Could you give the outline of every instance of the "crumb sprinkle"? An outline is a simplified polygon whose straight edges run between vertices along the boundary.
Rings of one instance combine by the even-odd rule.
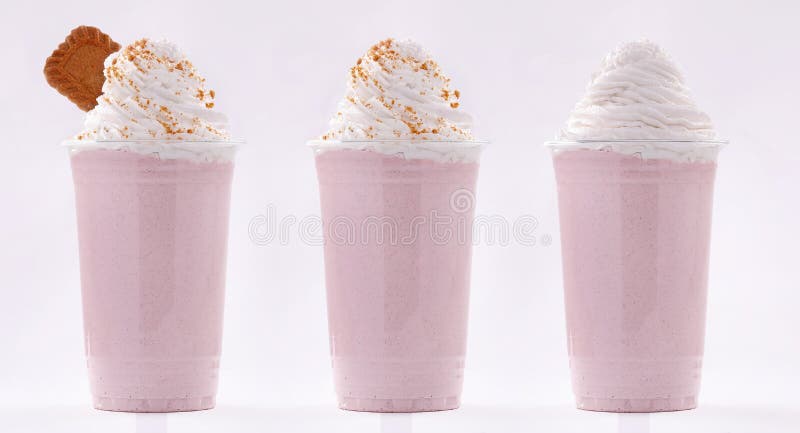
[[[207,120],[188,116],[195,111],[180,108],[189,101],[208,110],[214,109],[216,95],[215,91],[205,86],[205,79],[198,74],[194,65],[183,56],[173,58],[173,53],[181,54],[169,46],[165,49],[146,38],[136,41],[117,52],[104,69],[105,82],[102,95],[98,101],[100,105],[115,107],[114,111],[126,115],[125,120],[128,124],[121,126],[109,126],[85,131],[75,137],[79,140],[94,139],[100,136],[118,136],[126,139],[145,133],[154,138],[182,139],[202,131],[204,136],[227,138],[227,133]],[[163,99],[163,83],[169,83],[169,92],[178,102]]]
[[[348,109],[339,110],[332,121],[333,129],[322,136],[321,140],[338,139],[345,137],[359,137],[369,139],[382,138],[391,127],[391,134],[398,138],[407,136],[423,139],[435,138],[441,136],[471,139],[469,125],[468,116],[462,114],[441,116],[444,110],[459,110],[461,91],[450,88],[450,80],[442,73],[439,65],[422,50],[413,45],[407,46],[390,38],[381,41],[371,47],[349,70],[348,92],[342,104]],[[360,116],[356,124],[352,124],[348,116]],[[416,93],[417,97],[411,96],[412,91]]]

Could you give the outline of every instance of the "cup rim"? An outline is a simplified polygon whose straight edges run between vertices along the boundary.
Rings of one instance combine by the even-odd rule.
[[[335,147],[343,145],[364,144],[376,143],[395,144],[401,145],[406,144],[424,147],[445,147],[459,145],[463,148],[480,148],[490,144],[490,140],[480,140],[474,139],[470,140],[448,139],[344,139],[332,140],[314,139],[306,142],[306,146],[314,148],[322,148]]]
[[[72,148],[95,147],[106,145],[121,145],[142,143],[143,144],[165,144],[179,148],[219,148],[223,149],[240,147],[247,142],[243,139],[229,139],[225,140],[203,139],[172,139],[144,138],[142,139],[107,139],[89,140],[69,139],[61,142],[61,146]]]
[[[560,149],[579,148],[587,145],[610,144],[621,146],[632,146],[645,144],[649,144],[653,145],[660,144],[679,148],[683,147],[702,148],[715,148],[719,149],[729,144],[729,140],[701,140],[679,139],[583,139],[579,140],[558,140],[546,141],[543,146],[553,149]]]

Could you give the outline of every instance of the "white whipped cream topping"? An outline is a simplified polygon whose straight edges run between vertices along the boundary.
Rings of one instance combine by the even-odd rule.
[[[660,47],[649,41],[625,43],[606,56],[599,70],[593,76],[582,99],[577,103],[560,135],[561,141],[600,140],[665,140],[656,142],[638,141],[634,144],[628,143],[588,143],[581,148],[603,148],[625,153],[640,155],[645,158],[663,158],[683,160],[705,160],[714,158],[719,147],[674,145],[666,141],[714,141],[715,133],[709,116],[697,107],[676,64]]]
[[[331,128],[317,143],[326,143],[322,146],[311,145],[320,151],[336,148],[346,148],[368,150],[389,154],[401,154],[408,158],[417,158],[455,161],[460,160],[475,160],[475,145],[459,146],[458,142],[469,142],[473,140],[471,130],[472,117],[460,109],[460,91],[451,88],[449,79],[441,71],[439,66],[417,42],[387,39],[371,47],[350,70],[346,94],[330,124]],[[426,141],[450,142],[446,144],[423,143]]]
[[[225,115],[214,110],[215,91],[206,88],[204,79],[177,46],[167,41],[154,41],[142,39],[107,57],[105,63],[103,93],[98,99],[98,105],[87,113],[83,132],[77,136],[77,140],[228,140],[230,135],[226,132],[227,120]]]

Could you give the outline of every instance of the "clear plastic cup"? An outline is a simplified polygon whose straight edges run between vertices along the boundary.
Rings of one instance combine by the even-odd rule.
[[[230,192],[236,142],[211,142],[140,140],[136,141],[67,142],[75,186],[86,356],[94,407],[103,410],[134,412],[171,412],[214,408],[221,348]]]
[[[454,409],[460,405],[466,347],[472,242],[472,221],[481,142],[414,142],[413,141],[311,142],[311,147],[315,150],[325,242],[324,249],[331,353],[335,387],[340,409],[376,412],[415,412]]]
[[[703,355],[709,251],[713,192],[717,154],[723,142],[691,142],[647,140],[548,142],[552,151],[558,191],[568,343],[573,388],[578,408],[597,411],[624,412],[651,412],[690,409],[697,406]]]

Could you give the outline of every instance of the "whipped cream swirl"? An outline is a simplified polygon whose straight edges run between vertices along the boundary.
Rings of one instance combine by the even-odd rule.
[[[107,57],[105,63],[103,93],[98,99],[98,105],[86,114],[84,132],[76,136],[77,140],[150,140],[154,139],[173,140],[228,140],[226,116],[214,110],[215,91],[207,88],[204,80],[177,46],[167,41],[154,41],[142,39]]]
[[[439,66],[420,45],[412,41],[397,41],[393,39],[387,39],[375,45],[357,61],[350,71],[345,98],[339,104],[338,111],[331,121],[331,130],[320,138],[324,140],[471,140],[471,117],[459,108],[460,91],[450,88],[450,80],[441,71]]]
[[[560,135],[560,140],[645,140],[649,139],[664,140],[714,140],[715,133],[709,116],[696,106],[680,72],[674,62],[660,47],[649,41],[638,41],[622,45],[605,57],[599,70],[593,76],[582,99],[577,103]]]

